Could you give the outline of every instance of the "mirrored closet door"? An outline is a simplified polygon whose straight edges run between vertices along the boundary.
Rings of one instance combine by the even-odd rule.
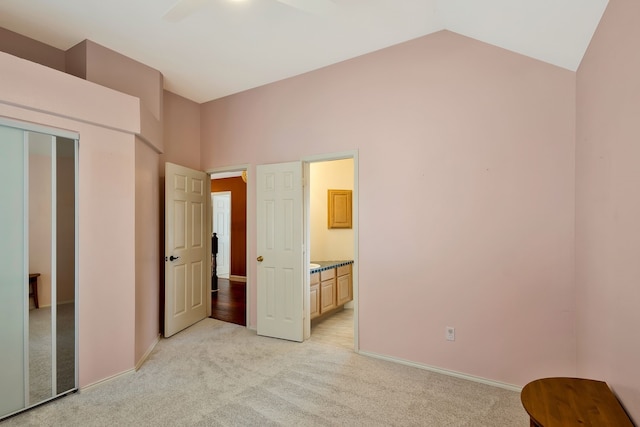
[[[0,118],[0,366],[0,419],[76,390],[78,381],[77,358],[77,271],[77,204],[78,134]]]

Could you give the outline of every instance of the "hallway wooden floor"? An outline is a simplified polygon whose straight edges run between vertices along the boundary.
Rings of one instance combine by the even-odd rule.
[[[246,326],[246,283],[227,279],[218,278],[218,292],[212,292],[212,309],[211,318]]]

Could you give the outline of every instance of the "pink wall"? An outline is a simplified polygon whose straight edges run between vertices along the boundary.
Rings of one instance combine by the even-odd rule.
[[[160,72],[150,67],[96,43],[90,40],[85,40],[67,51],[71,56],[76,49],[82,52],[78,57],[83,61],[79,68],[87,74],[77,76],[140,98],[148,109],[158,119],[162,119],[162,104],[163,78]],[[76,67],[66,71],[75,74]]]
[[[203,104],[202,109],[202,169],[249,163],[252,177],[255,164],[296,160],[315,154],[359,150],[359,322],[360,350],[381,354],[518,385],[542,376],[575,374],[574,195],[575,74],[450,32],[440,32],[310,73]],[[456,327],[456,342],[445,342],[445,326]],[[252,297],[251,319],[255,319],[255,281],[249,284]],[[250,236],[250,259],[255,259],[255,234]],[[255,198],[255,186],[248,186],[248,199]],[[256,278],[255,265],[250,265],[250,277]],[[250,211],[248,221],[256,222],[254,210]]]
[[[159,198],[160,224],[161,230],[159,238],[159,255],[161,259],[161,266],[159,276],[160,283],[164,283],[164,204],[164,191],[165,163],[170,162],[194,169],[199,169],[200,165],[200,108],[199,104],[168,91],[164,91],[163,98],[164,111],[163,122],[163,143],[164,151],[160,154],[157,166],[159,177],[159,187],[160,191]],[[161,318],[160,331],[164,330],[163,318]],[[161,295],[162,300],[165,295]],[[164,309],[163,305],[160,310]]]
[[[0,81],[0,115],[11,118],[74,131],[80,134],[80,166],[79,177],[80,223],[79,240],[80,250],[79,271],[80,386],[85,386],[130,369],[134,366],[134,358],[135,268],[134,214],[135,176],[135,134],[139,127],[139,103],[137,99],[4,53],[0,53],[0,67],[2,74]]]
[[[6,52],[11,54],[61,71],[65,71],[65,53],[64,51],[6,29],[0,27],[0,51]]]
[[[27,60],[19,61],[16,56],[0,52],[1,59],[14,66],[2,68],[3,86],[0,101],[7,104],[29,105],[29,109],[35,110],[50,111],[52,115],[60,116],[79,117],[90,123],[95,123],[118,130],[132,132],[139,132],[140,120],[140,100],[90,82],[78,83],[82,81],[73,76],[41,66],[39,67]],[[65,90],[77,84],[87,98],[80,103],[76,96],[72,96],[68,93],[56,99],[55,97]],[[14,87],[6,83],[13,80],[18,80],[22,82],[29,82],[29,93],[39,95],[28,98],[24,94],[26,84]],[[110,105],[122,104],[118,110],[106,111],[103,104]],[[43,73],[47,73],[47,80],[42,79]],[[128,100],[123,104],[123,99]]]
[[[194,169],[200,169],[200,105],[192,101],[168,91],[164,91],[164,151],[160,157],[161,172],[161,176],[164,176],[164,162],[170,162]]]
[[[66,72],[76,76],[136,97],[140,99],[140,114],[141,122],[140,137],[152,146],[158,153],[163,150],[162,126],[163,112],[163,75],[157,70],[89,40],[85,40],[66,51]]]
[[[576,273],[578,320],[578,373],[582,376],[599,378],[608,381],[636,422],[640,420],[640,335],[638,331],[640,312],[638,305],[640,301],[640,264],[637,259],[640,252],[640,193],[638,189],[640,177],[640,50],[638,43],[640,39],[640,3],[634,0],[610,0],[608,7],[577,73],[577,103],[576,256]]]
[[[160,245],[159,182],[160,178],[158,169],[159,153],[163,148],[163,77],[160,72],[143,64],[89,40],[85,40],[68,50],[66,56],[67,72],[93,82],[134,96],[140,99],[140,131],[137,136],[135,153],[136,195],[135,221],[136,227],[135,344],[135,360],[137,366],[157,342],[160,325],[159,317],[160,279],[159,275],[160,253]]]
[[[640,242],[632,234],[640,206],[633,184],[638,181],[636,120],[640,63],[636,42],[639,31],[633,20],[640,6],[631,0],[612,0],[575,80],[574,74],[445,31],[307,74],[199,106],[184,98],[161,90],[161,74],[153,70],[151,94],[140,93],[144,103],[97,86],[84,84],[1,54],[0,111],[2,115],[81,131],[81,172],[81,385],[85,386],[131,368],[157,336],[157,267],[149,253],[162,251],[152,207],[162,195],[152,169],[169,161],[195,168],[288,161],[315,154],[358,149],[360,156],[360,346],[364,350],[520,385],[538,376],[571,374],[576,374],[607,379],[636,419],[640,418],[639,342],[619,326],[637,324],[638,268],[629,255],[638,253]],[[135,290],[129,286],[134,264],[127,261],[115,272],[102,261],[115,251],[133,256],[132,237],[133,132],[148,136],[135,142],[135,239],[146,244],[135,246]],[[15,43],[0,48],[62,70],[60,51],[31,43],[14,52]],[[111,76],[103,83],[125,91],[130,72],[121,78]],[[573,211],[576,215],[576,289],[573,282]],[[444,343],[444,325],[457,327],[457,342]],[[577,131],[575,207],[573,130]],[[67,59],[81,58],[81,72],[88,58],[68,52]],[[251,319],[255,319],[255,283],[250,283],[253,303]],[[255,235],[250,237],[251,256],[255,256]],[[157,128],[164,107],[164,126]],[[255,189],[249,185],[248,197],[255,197]]]
[[[199,164],[200,136],[199,105],[173,94],[162,90],[162,73],[90,41],[83,41],[65,53],[60,51],[64,69],[74,75],[101,85],[139,97],[134,104],[119,107],[119,111],[103,111],[115,101],[110,99],[103,105],[103,99],[119,93],[102,88],[98,93],[93,92],[94,85],[85,86],[87,96],[83,103],[78,103],[75,97],[62,96],[52,109],[52,113],[63,116],[68,113],[72,117],[82,117],[90,122],[103,123],[116,129],[123,127],[139,135],[135,140],[135,291],[135,319],[129,326],[135,333],[133,354],[127,361],[138,364],[155,343],[161,326],[159,317],[160,271],[159,259],[162,255],[161,230],[162,217],[160,177],[164,175],[163,170],[164,161],[170,161],[197,168]],[[58,92],[58,88],[51,88],[49,80],[39,80],[39,68],[32,72],[25,68],[34,89],[40,96],[31,99],[34,108],[47,109]],[[34,60],[29,54],[44,49],[49,56],[54,55],[58,50],[22,36],[16,35],[20,40],[19,49],[14,46],[8,46],[16,53]],[[111,360],[103,366],[97,359],[90,372],[108,372],[103,376],[90,375],[91,380],[80,379],[83,386],[120,372],[124,369],[110,370]],[[5,94],[7,102],[17,102],[23,97],[22,88],[11,90]],[[161,160],[159,152],[164,146],[163,132],[166,128],[168,135],[169,148]],[[164,121],[164,97],[169,98],[169,111]],[[67,82],[69,78],[59,77]],[[128,363],[126,369],[133,367]]]
[[[159,261],[161,225],[160,220],[160,192],[158,168],[159,154],[137,137],[135,147],[136,170],[135,177],[135,212],[136,254],[135,268],[136,272],[136,281],[135,298],[136,302],[135,319],[135,360],[137,365],[157,341],[160,329],[159,317],[160,309],[160,265]]]

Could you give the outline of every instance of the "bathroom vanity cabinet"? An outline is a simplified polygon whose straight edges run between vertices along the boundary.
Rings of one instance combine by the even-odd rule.
[[[336,299],[336,269],[334,268],[320,272],[320,315],[337,308]]]
[[[318,317],[320,314],[320,272],[310,274],[310,318],[312,319]]]
[[[352,269],[352,265],[348,263],[348,265],[337,267],[336,292],[336,305],[339,306],[343,305],[352,300],[353,300],[353,292]]]
[[[353,261],[346,261],[324,262],[315,262],[322,266],[311,270],[310,281],[310,318],[313,319],[330,312],[342,306],[353,299],[353,288],[352,267]]]

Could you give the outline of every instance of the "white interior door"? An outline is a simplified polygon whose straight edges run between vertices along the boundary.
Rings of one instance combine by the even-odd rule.
[[[218,192],[212,193],[213,219],[213,232],[216,233],[218,240],[218,253],[216,257],[216,273],[218,277],[228,279],[230,274],[230,258],[231,224],[231,192]]]
[[[258,256],[257,281],[257,334],[295,341],[303,341],[303,290],[304,286],[303,273],[303,207],[302,162],[294,162],[257,166],[257,252]]]
[[[165,315],[164,336],[168,337],[207,317],[208,294],[210,275],[208,241],[206,207],[210,192],[209,179],[205,173],[170,163],[166,163],[165,170]]]

